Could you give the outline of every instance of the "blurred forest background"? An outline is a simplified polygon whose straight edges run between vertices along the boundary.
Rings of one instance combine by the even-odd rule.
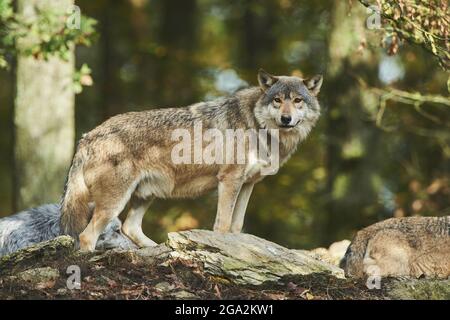
[[[64,3],[70,6],[71,0],[20,0],[15,2],[0,0],[1,31],[0,72],[0,217],[31,206],[59,201],[75,143],[81,135],[115,114],[158,107],[181,106],[216,97],[256,83],[257,70],[261,67],[274,74],[311,75],[322,72],[325,81],[319,97],[323,112],[317,127],[278,175],[269,177],[255,187],[246,216],[245,231],[289,247],[308,248],[326,245],[344,238],[351,238],[357,230],[382,219],[415,215],[450,215],[449,160],[450,156],[449,43],[449,12],[447,1],[401,0],[397,1],[215,0],[85,0],[75,1],[84,16],[77,32],[59,29],[49,35],[28,25],[20,34],[20,21],[9,8],[12,4],[19,12],[29,5]],[[211,228],[216,210],[216,194],[193,200],[155,202],[145,217],[145,232],[156,241],[164,241],[167,232],[191,228]],[[60,74],[54,70],[65,70],[74,81],[73,86],[60,87]],[[33,32],[40,40],[23,49],[19,44]],[[52,71],[42,72],[42,64],[62,63]],[[34,12],[39,16],[46,16],[43,8]],[[51,17],[41,23],[52,25]]]

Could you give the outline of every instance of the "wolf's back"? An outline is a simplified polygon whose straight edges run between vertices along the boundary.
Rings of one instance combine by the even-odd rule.
[[[61,233],[70,235],[76,239],[78,239],[78,235],[83,231],[89,222],[91,215],[89,208],[90,195],[84,179],[83,166],[87,159],[87,152],[82,146],[82,142],[80,142],[78,146],[77,151],[72,161],[72,164],[67,179],[64,192],[61,203]]]

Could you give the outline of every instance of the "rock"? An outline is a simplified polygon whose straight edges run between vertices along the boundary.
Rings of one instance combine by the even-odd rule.
[[[165,260],[169,257],[170,253],[172,250],[165,244],[162,244],[152,247],[143,248],[136,251],[136,255],[137,255],[147,263],[150,264],[163,260]]]
[[[194,299],[198,299],[198,297],[194,294],[186,290],[179,290],[181,291],[177,291],[170,294],[170,296],[176,299],[186,299],[190,300]]]
[[[198,297],[194,294],[186,290],[182,289],[176,289],[175,285],[165,281],[159,283],[154,286],[154,290],[155,289],[160,292],[168,295],[173,298],[178,299],[198,299]]]
[[[351,242],[348,240],[342,240],[334,243],[330,245],[328,249],[321,247],[310,250],[311,251],[305,250],[295,250],[295,251],[309,255],[316,259],[320,260],[333,265],[339,267],[341,261],[345,255],[347,249]]]
[[[387,290],[388,294],[392,299],[411,300],[450,300],[450,279],[445,280],[431,279],[406,279],[401,280],[394,280],[387,285],[388,289]]]
[[[61,288],[57,289],[56,295],[63,296],[68,294],[69,292],[69,290],[65,288]]]
[[[328,253],[331,259],[333,264],[339,266],[340,262],[343,258],[351,242],[350,240],[344,239],[345,240],[338,241],[331,244],[328,249]]]
[[[161,244],[151,247],[144,248],[138,249],[126,250],[120,249],[116,249],[108,250],[97,255],[92,256],[88,261],[98,263],[103,262],[107,262],[110,264],[118,264],[124,261],[134,264],[150,264],[157,263],[167,258],[171,250],[165,244]]]
[[[175,287],[175,285],[171,284],[168,282],[165,281],[163,282],[158,283],[153,287],[157,290],[163,292],[167,292],[173,290]]]
[[[30,267],[30,265],[37,266],[41,263],[47,260],[70,255],[74,251],[75,247],[74,239],[68,236],[61,236],[54,239],[36,244],[34,246],[22,249],[11,254],[0,258],[0,275],[7,274],[11,274],[20,270],[26,269]]]
[[[244,284],[259,285],[268,281],[276,281],[286,275],[307,275],[315,273],[326,273],[343,279],[343,270],[325,262],[317,260],[306,254],[285,248],[279,245],[249,234],[221,234],[204,230],[191,230],[169,234],[167,244],[173,250],[171,257],[202,263],[206,272],[212,275],[222,277],[236,284]]]
[[[27,282],[31,284],[38,289],[43,289],[50,288],[54,286],[56,281],[60,276],[59,271],[53,268],[49,267],[41,267],[43,268],[38,268],[26,270],[19,273],[15,276],[18,280]]]
[[[140,263],[142,259],[136,254],[136,250],[111,249],[113,250],[106,250],[108,251],[101,252],[89,258],[89,262],[96,263],[107,263],[111,265],[116,265],[126,261],[127,262],[134,264]]]
[[[295,251],[305,252],[305,254],[307,254],[318,260],[323,261],[327,263],[332,264],[338,266],[334,262],[328,251],[328,249],[321,247],[317,248],[316,248],[309,251],[305,250],[297,250]]]

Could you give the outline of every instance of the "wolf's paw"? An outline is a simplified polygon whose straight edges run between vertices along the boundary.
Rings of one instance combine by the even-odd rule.
[[[231,232],[230,231],[230,227],[228,226],[214,226],[213,231],[219,233],[223,234]]]
[[[140,248],[151,247],[157,246],[158,244],[152,240],[148,238],[146,239],[141,239],[144,240],[139,242],[141,243],[136,243]]]
[[[152,247],[157,245],[157,243],[152,240],[145,235],[142,231],[142,230],[137,229],[127,228],[127,224],[122,227],[122,232],[130,239],[139,247],[141,248],[146,247]]]
[[[89,236],[84,233],[81,233],[79,236],[79,247],[80,251],[85,252],[91,252],[95,251],[95,247],[96,241],[93,241]]]

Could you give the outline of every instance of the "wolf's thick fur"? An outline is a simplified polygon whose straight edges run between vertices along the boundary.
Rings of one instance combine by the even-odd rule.
[[[83,164],[87,157],[85,150],[78,148],[72,161],[72,164],[69,171],[63,197],[64,212],[77,212],[80,214],[74,215],[62,214],[61,222],[64,227],[62,230],[83,230],[90,220],[92,211],[89,206],[89,191],[84,181],[83,170]]]
[[[35,208],[29,209],[7,217],[0,219],[0,256],[10,254],[16,251],[33,245],[43,241],[49,240],[61,235],[60,228],[60,206],[57,204],[47,204]],[[130,249],[135,247],[134,243],[121,234],[121,223],[119,219],[115,217],[107,226],[99,238],[96,245],[96,250],[104,250],[114,248]]]
[[[425,276],[446,278],[450,276],[450,216],[444,217],[415,217],[393,218],[377,223],[359,231],[356,235],[348,249],[341,264],[348,276],[361,277],[368,275],[391,276],[411,276],[416,277]]]
[[[79,238],[81,250],[92,250],[99,234],[110,220],[120,214],[128,203],[129,211],[122,229],[138,246],[149,246],[154,243],[143,234],[141,226],[143,216],[153,198],[194,198],[218,187],[218,206],[214,230],[220,232],[241,232],[246,208],[254,184],[263,178],[246,156],[246,164],[174,164],[170,154],[178,141],[172,140],[171,135],[174,129],[187,129],[192,134],[195,122],[201,121],[204,130],[214,128],[224,133],[226,129],[279,129],[279,161],[282,165],[292,154],[298,145],[308,134],[318,119],[320,112],[317,96],[322,83],[321,75],[305,80],[297,77],[273,76],[261,70],[258,76],[260,86],[242,90],[231,96],[180,108],[170,108],[122,114],[113,117],[82,137],[79,143],[68,178],[66,190],[62,203],[62,228],[66,233]],[[91,218],[88,208],[91,202],[95,203],[95,210]]]

